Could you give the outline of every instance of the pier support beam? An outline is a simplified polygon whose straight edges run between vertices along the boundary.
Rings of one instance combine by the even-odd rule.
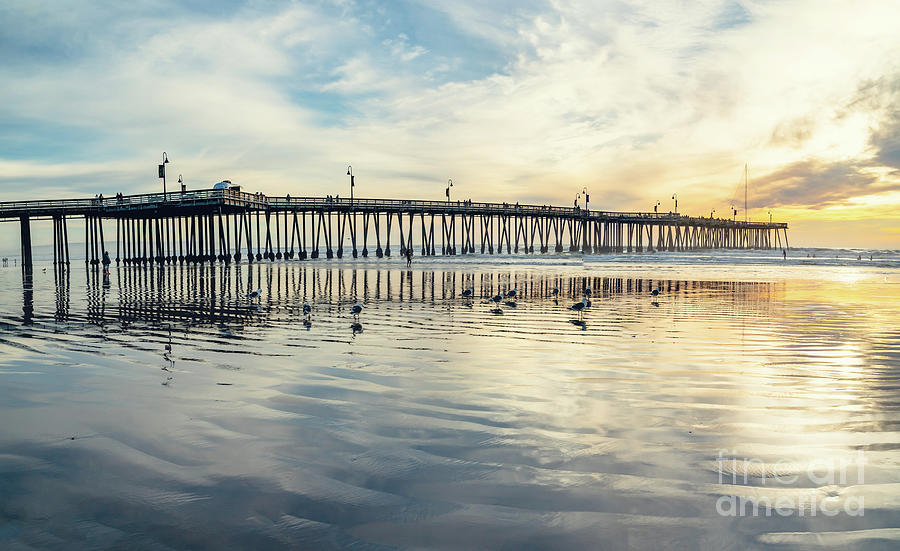
[[[20,238],[22,267],[27,272],[31,272],[33,267],[32,247],[31,238],[30,220],[28,216],[20,216]]]

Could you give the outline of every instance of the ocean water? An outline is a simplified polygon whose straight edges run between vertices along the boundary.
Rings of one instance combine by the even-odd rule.
[[[896,549],[900,544],[900,270],[896,252],[828,251],[794,250],[786,261],[770,252],[593,256],[417,258],[409,271],[400,260],[280,262],[253,265],[149,268],[113,267],[109,280],[79,264],[61,275],[44,263],[27,280],[16,267],[0,268],[0,549],[817,549]],[[486,299],[513,287],[519,296],[496,305]],[[591,306],[580,313],[568,308],[591,289]],[[312,314],[305,324],[301,304],[311,302]],[[364,309],[357,319],[349,309],[359,301]],[[458,297],[470,285],[476,298]],[[247,299],[247,292],[259,288],[259,300]]]

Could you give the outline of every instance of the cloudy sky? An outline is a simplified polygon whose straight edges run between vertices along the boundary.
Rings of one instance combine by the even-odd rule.
[[[78,3],[5,0],[0,9],[0,200],[160,191],[155,168],[166,150],[173,182],[180,172],[190,188],[208,187],[222,178],[271,194],[314,195],[348,193],[346,165],[353,164],[358,196],[442,199],[448,177],[454,179],[454,198],[571,204],[577,192],[587,187],[593,208],[630,210],[671,209],[674,192],[684,213],[728,215],[732,203],[742,210],[744,165],[749,164],[749,217],[790,220],[793,244],[900,248],[900,1],[547,2],[534,0],[357,2],[350,0],[307,2],[140,0]]]

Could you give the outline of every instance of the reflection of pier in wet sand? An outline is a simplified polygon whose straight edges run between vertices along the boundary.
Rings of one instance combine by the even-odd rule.
[[[349,307],[348,302],[359,300],[367,303],[367,311],[382,302],[427,304],[436,307],[466,306],[472,303],[459,296],[471,285],[475,303],[510,289],[517,289],[517,301],[523,305],[580,299],[585,288],[592,289],[595,302],[630,295],[650,297],[650,290],[659,287],[664,296],[673,297],[700,292],[729,296],[734,300],[746,301],[748,295],[770,293],[774,284],[757,282],[715,281],[697,281],[570,275],[519,270],[423,270],[413,272],[397,268],[357,268],[323,265],[284,264],[175,266],[162,270],[139,267],[117,270],[111,280],[89,270],[84,281],[85,308],[80,311],[71,305],[71,273],[66,270],[54,272],[55,302],[53,312],[35,309],[33,285],[29,275],[24,288],[22,321],[26,324],[58,322],[95,324],[167,323],[182,326],[226,324],[237,325],[259,325],[296,321],[304,302],[310,300],[319,315],[338,315]],[[248,299],[248,292],[262,288],[262,296],[259,302]]]

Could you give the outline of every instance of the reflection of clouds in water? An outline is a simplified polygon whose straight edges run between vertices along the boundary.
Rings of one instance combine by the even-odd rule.
[[[844,284],[815,281],[746,282],[737,268],[729,278],[660,277],[657,271],[598,276],[579,267],[514,266],[417,270],[304,263],[114,270],[108,291],[98,279],[76,270],[58,286],[51,274],[35,274],[32,325],[22,326],[21,280],[0,275],[0,295],[5,355],[0,390],[0,486],[11,489],[0,501],[21,538],[104,539],[101,525],[151,545],[189,546],[193,541],[246,541],[254,547],[364,543],[402,546],[511,544],[521,547],[552,540],[553,546],[594,547],[600,534],[623,530],[647,542],[674,537],[694,548],[708,541],[740,546],[748,533],[855,530],[850,519],[781,519],[777,525],[719,518],[715,511],[717,473],[709,468],[719,448],[772,463],[784,457],[806,464],[864,446],[873,465],[858,493],[896,478],[894,414],[898,302],[879,287],[845,290]],[[581,326],[573,324],[569,307],[588,286],[593,292]],[[884,499],[880,516],[866,516],[873,527],[890,526],[899,509]],[[517,288],[516,308],[486,302],[489,297]],[[363,303],[362,333],[352,328],[351,306]],[[314,322],[304,327],[302,306],[309,299]],[[247,291],[263,288],[258,308],[247,300]],[[160,374],[178,381],[160,389]],[[89,439],[65,440],[72,435],[99,435]],[[458,296],[471,285],[474,299]]]

